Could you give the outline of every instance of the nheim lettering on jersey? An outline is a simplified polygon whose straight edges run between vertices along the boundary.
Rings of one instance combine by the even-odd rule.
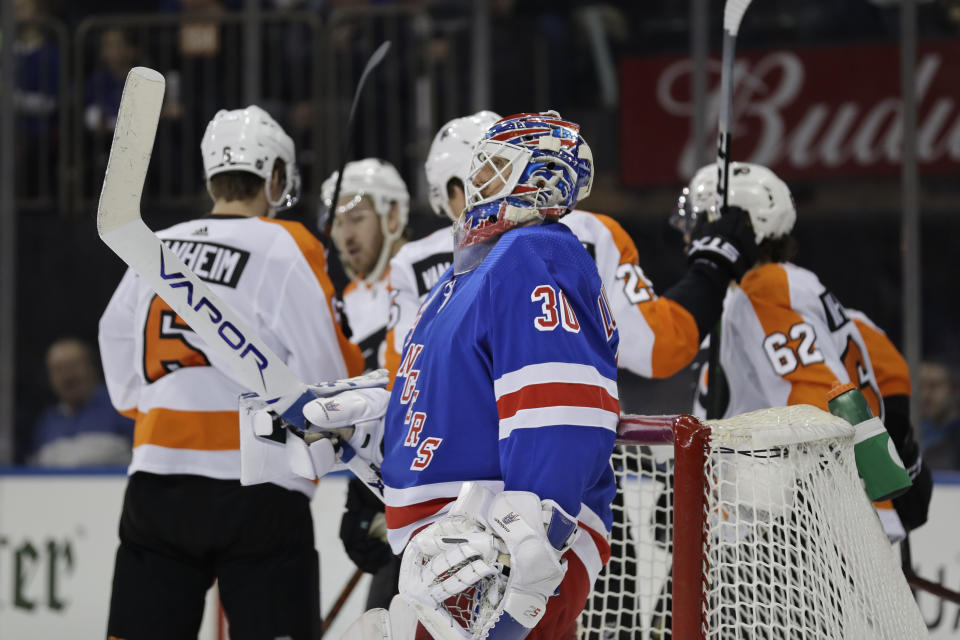
[[[202,280],[235,288],[250,256],[249,252],[222,244],[189,240],[165,239],[162,241]]]
[[[205,296],[201,296],[194,306],[193,295],[194,284],[181,272],[166,272],[165,265],[164,250],[165,245],[160,246],[160,276],[172,290],[185,288],[186,302],[197,313],[204,307],[209,315],[209,321],[217,326],[217,332],[220,338],[234,351],[239,351],[241,360],[251,353],[258,368],[262,382],[266,385],[264,373],[269,364],[267,357],[253,344],[245,337],[238,327],[228,320],[225,320],[223,314],[210,299]]]

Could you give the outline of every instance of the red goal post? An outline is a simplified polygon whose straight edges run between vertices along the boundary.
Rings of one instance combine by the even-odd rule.
[[[735,638],[791,639],[836,637],[898,640],[927,637],[926,629],[897,561],[858,479],[853,454],[853,429],[848,423],[814,407],[803,405],[753,412],[727,420],[702,422],[691,416],[622,416],[613,463],[618,485],[612,536],[613,557],[594,586],[581,622],[580,639],[699,640]]]

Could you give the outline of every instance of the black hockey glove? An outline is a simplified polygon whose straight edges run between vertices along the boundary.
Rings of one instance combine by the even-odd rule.
[[[722,273],[729,279],[733,279],[739,282],[742,277],[755,263],[758,252],[754,234],[748,213],[740,207],[730,206],[720,218],[704,225],[692,240],[687,252],[688,261],[693,265],[701,265]]]
[[[883,396],[884,411],[884,422],[897,451],[911,477],[912,485],[907,492],[893,500],[893,505],[905,528],[908,532],[919,527],[927,521],[929,505],[932,492],[932,476],[929,468],[923,463],[910,420],[910,409],[911,397],[904,395]]]
[[[727,212],[719,219],[708,223],[700,227],[687,250],[689,266],[687,273],[662,295],[676,302],[691,314],[696,322],[701,340],[707,336],[719,318],[722,311],[723,300],[732,279],[738,281],[755,263],[758,251],[748,213],[740,207],[728,207]]]
[[[390,547],[381,537],[371,534],[371,526],[375,524],[379,518],[383,518],[383,506],[358,479],[351,479],[348,485],[346,508],[340,526],[340,538],[349,557],[362,571],[373,574],[393,560],[394,555]]]
[[[893,500],[893,506],[908,533],[924,524],[927,520],[933,485],[930,469],[921,461],[919,471],[912,479],[912,485],[907,492]]]

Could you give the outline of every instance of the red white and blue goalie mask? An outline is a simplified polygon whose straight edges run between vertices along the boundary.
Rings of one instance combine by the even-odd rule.
[[[525,113],[503,118],[489,128],[475,149],[465,185],[466,209],[455,225],[455,272],[462,273],[476,267],[486,254],[496,238],[512,228],[546,220],[558,220],[591,192],[593,174],[593,160],[590,147],[580,135],[578,124],[561,119],[555,111],[541,113]],[[478,245],[489,245],[484,251]],[[476,245],[477,250],[466,250]]]

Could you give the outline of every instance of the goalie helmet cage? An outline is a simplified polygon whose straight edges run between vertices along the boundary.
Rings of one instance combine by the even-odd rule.
[[[703,423],[690,416],[624,416],[613,460],[619,491],[614,503],[614,526],[611,534],[612,558],[596,582],[581,621],[580,640],[730,640],[734,639],[793,640],[910,640],[929,636],[894,552],[858,479],[853,452],[854,429],[846,422],[808,404],[753,412],[725,420]]]

